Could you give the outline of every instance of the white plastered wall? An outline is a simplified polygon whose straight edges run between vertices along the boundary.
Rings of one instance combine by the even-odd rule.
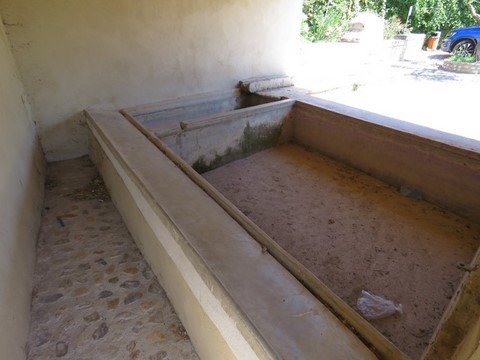
[[[51,0],[47,1],[27,0],[0,0],[0,12],[5,19],[7,32],[28,93],[32,101],[34,117],[38,123],[43,147],[48,160],[72,158],[86,153],[86,130],[81,112],[84,108],[99,108],[110,109],[123,107],[212,90],[233,88],[239,80],[250,77],[285,73],[293,55],[300,24],[301,0],[135,0],[85,0],[79,1]]]
[[[30,318],[30,309],[35,251],[43,194],[44,163],[36,133],[35,126],[32,120],[26,95],[17,70],[3,26],[0,20],[0,205],[0,358],[14,360],[25,358],[25,346],[27,338]]]

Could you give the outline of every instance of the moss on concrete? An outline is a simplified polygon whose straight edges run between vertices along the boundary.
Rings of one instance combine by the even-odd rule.
[[[264,124],[253,127],[247,122],[241,141],[237,147],[229,147],[225,153],[220,155],[218,153],[215,158],[211,162],[206,161],[204,156],[200,156],[192,165],[192,168],[200,174],[214,169],[236,160],[246,157],[255,153],[277,145],[282,131],[282,127],[264,125]]]
[[[259,151],[263,150],[267,148],[275,146],[278,142],[281,132],[281,127],[262,125],[260,125],[252,128],[248,122],[244,131],[243,138],[241,144],[242,153],[247,156]]]

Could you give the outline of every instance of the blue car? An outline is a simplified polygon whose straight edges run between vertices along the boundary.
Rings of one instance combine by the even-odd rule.
[[[475,48],[478,42],[480,42],[480,26],[469,26],[471,27],[466,27],[455,29],[449,32],[446,36],[442,43],[441,48],[444,52],[449,52],[463,56],[473,56]]]

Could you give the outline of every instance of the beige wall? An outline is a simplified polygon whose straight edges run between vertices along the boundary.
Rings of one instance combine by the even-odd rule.
[[[85,108],[117,108],[200,92],[234,87],[238,80],[254,76],[276,74],[286,72],[293,43],[298,33],[301,5],[301,0],[135,0],[68,0],[0,0],[0,12],[4,18],[8,35],[28,93],[32,101],[34,117],[38,122],[43,146],[48,160],[55,160],[74,157],[86,153],[86,131],[80,111]]]
[[[43,193],[44,164],[32,121],[26,96],[17,71],[3,27],[0,20],[0,205],[0,359],[25,359],[24,349],[29,325],[33,270],[35,258],[35,246],[38,230]]]

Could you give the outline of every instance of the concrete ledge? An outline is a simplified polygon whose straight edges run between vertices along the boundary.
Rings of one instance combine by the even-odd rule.
[[[99,168],[128,227],[165,288],[201,357],[207,359],[226,359],[231,358],[248,359],[261,358],[309,359],[321,357],[325,359],[375,359],[374,355],[324,306],[270,255],[262,250],[261,246],[216,203],[193,183],[152,144],[117,112],[88,112],[88,121],[92,136],[92,157]]]
[[[437,130],[420,125],[371,112],[309,95],[309,90],[294,88],[289,88],[287,89],[281,89],[263,92],[259,95],[290,98],[336,114],[342,116],[352,118],[363,121],[369,124],[376,125],[419,138],[445,145],[449,145],[452,148],[458,149],[458,151],[466,150],[469,152],[475,152],[480,154],[480,141],[471,139]]]
[[[171,99],[132,107],[124,109],[137,118],[141,118],[142,122],[148,122],[153,121],[159,117],[169,120],[171,119],[178,120],[179,116],[186,118],[192,115],[199,116],[227,110],[235,107],[240,100],[241,94],[239,90],[231,90],[227,91],[219,91],[185,97],[178,99]]]
[[[272,102],[276,101],[281,99],[271,97],[259,96],[256,94],[248,94],[243,92],[238,89],[230,90],[218,91],[172,99],[165,100],[158,102],[131,107],[123,110],[136,118],[143,124],[148,127],[161,125],[167,123],[175,122],[200,117],[204,117],[234,110]]]
[[[236,121],[240,118],[252,118],[257,115],[265,113],[270,113],[276,110],[286,110],[288,114],[296,100],[285,99],[275,102],[258,105],[252,108],[245,108],[209,116],[182,121],[180,122],[182,130],[191,130],[216,125],[227,122]]]
[[[227,112],[212,116],[203,117],[181,122],[181,131],[163,136],[162,141],[197,171],[202,172],[217,167],[234,160],[242,158],[256,152],[289,140],[291,136],[285,125],[295,101],[291,100],[281,100],[281,101],[269,103]]]
[[[293,81],[290,77],[286,76],[272,76],[268,77],[265,77],[248,79],[240,82],[240,88],[244,91],[248,93],[256,93],[260,91],[264,91],[266,90],[280,88],[294,86]]]

